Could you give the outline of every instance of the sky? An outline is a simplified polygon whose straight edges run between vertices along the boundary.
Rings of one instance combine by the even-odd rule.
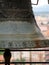
[[[48,4],[48,1],[47,0],[39,0],[39,7],[40,5],[44,5]]]
[[[38,5],[32,5],[34,12],[41,12],[45,11],[45,12],[49,11],[49,9],[48,0],[39,0],[39,1]],[[35,4],[36,2],[37,4],[37,0],[31,0],[31,2]]]
[[[39,2],[37,6],[47,5],[48,4],[48,0],[39,0]],[[36,0],[31,0],[31,2],[36,3],[38,1]],[[33,6],[35,6],[34,4]]]

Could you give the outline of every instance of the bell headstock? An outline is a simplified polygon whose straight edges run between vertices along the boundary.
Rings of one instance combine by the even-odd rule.
[[[30,0],[32,1],[32,5],[38,5],[39,0]]]

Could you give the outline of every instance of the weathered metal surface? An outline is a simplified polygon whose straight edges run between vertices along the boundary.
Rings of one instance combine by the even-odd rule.
[[[49,4],[49,0],[48,0],[48,4]]]
[[[21,20],[26,21],[32,20],[30,19],[32,19],[32,15],[33,17],[35,16],[33,15],[32,14],[31,4],[31,0],[2,0],[2,2],[0,2],[0,17],[2,21],[5,20],[18,20],[23,21]],[[31,22],[32,21],[30,21],[30,22]]]
[[[42,35],[40,30],[37,25],[36,22],[32,9],[31,4],[31,0],[0,0],[0,46],[1,44],[0,48],[26,48],[31,47],[29,48],[34,47],[36,47],[36,44],[34,43],[30,43],[30,41],[31,41],[35,42],[32,40],[42,39],[43,37],[43,35]],[[29,42],[26,43],[27,40]],[[24,44],[25,41],[25,45]],[[44,47],[43,45],[42,47]]]

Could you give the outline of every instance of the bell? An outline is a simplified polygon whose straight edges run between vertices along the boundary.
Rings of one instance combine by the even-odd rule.
[[[36,47],[36,42],[34,41],[38,40],[42,40],[44,37],[41,32],[39,28],[36,23],[36,22],[32,8],[31,4],[31,0],[2,0],[0,3],[0,48],[29,48],[33,47],[31,48]]]
[[[48,4],[49,4],[49,0],[48,0]]]

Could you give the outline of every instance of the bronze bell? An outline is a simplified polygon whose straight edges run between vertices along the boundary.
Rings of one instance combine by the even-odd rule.
[[[43,40],[44,36],[42,35],[40,30],[36,23],[36,22],[32,8],[31,1],[32,0],[2,0],[0,3],[0,44],[1,44],[0,48],[29,48],[33,47],[31,48],[36,47],[36,42],[34,41],[39,40]]]
[[[48,0],[48,4],[49,4],[49,0]]]

